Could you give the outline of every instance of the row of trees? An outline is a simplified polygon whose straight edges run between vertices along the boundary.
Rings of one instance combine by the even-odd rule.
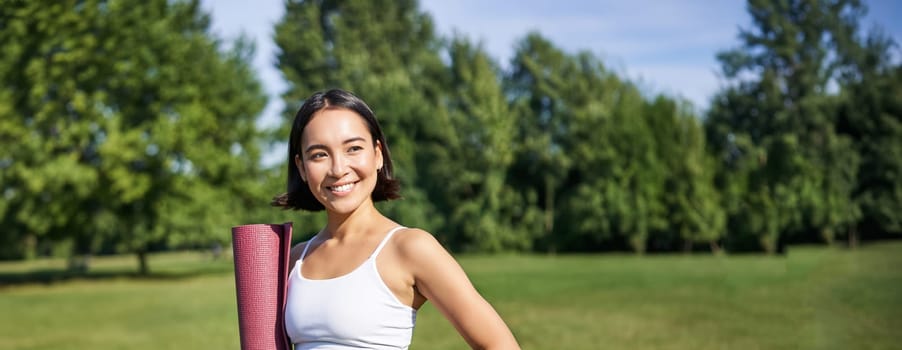
[[[285,163],[272,170],[260,167],[261,148],[287,139],[290,119],[305,97],[317,91],[336,86],[356,92],[374,108],[387,134],[405,199],[379,205],[391,216],[407,225],[426,228],[454,251],[564,251],[713,249],[777,251],[786,241],[818,241],[902,232],[902,107],[902,66],[892,39],[878,31],[862,34],[863,6],[855,1],[752,1],[747,5],[754,24],[740,33],[740,45],[719,55],[726,83],[704,117],[683,99],[651,93],[618,75],[590,52],[566,53],[535,32],[523,37],[505,70],[477,44],[462,36],[441,37],[416,1],[286,1],[286,14],[275,27],[277,66],[288,81],[284,127],[270,132],[254,126],[265,100],[249,62],[253,46],[243,40],[225,44],[209,33],[209,20],[195,1],[96,1],[12,2],[0,10],[0,76],[6,87],[0,94],[0,180],[2,184],[0,257],[27,257],[63,246],[75,258],[99,251],[133,251],[142,259],[148,250],[228,242],[228,227],[242,223],[294,221],[300,233],[312,234],[324,223],[322,215],[284,212],[267,207],[269,198],[284,189]]]
[[[828,242],[845,235],[853,246],[862,234],[873,235],[902,232],[902,123],[902,65],[898,64],[899,51],[892,39],[877,28],[864,37],[858,23],[866,11],[859,1],[751,1],[748,7],[754,26],[740,32],[740,47],[719,54],[725,76],[730,83],[714,100],[705,122],[711,149],[720,161],[717,182],[728,217],[729,236],[755,238],[768,252],[777,249],[780,241],[821,239]]]
[[[260,199],[260,132],[254,122],[267,100],[248,62],[252,52],[248,43],[236,42],[229,51],[209,34],[209,20],[196,2],[87,0],[83,1],[6,1],[0,8],[0,82],[0,181],[3,199],[0,203],[0,256],[27,257],[53,249],[68,251],[73,269],[86,269],[86,257],[99,250],[135,252],[146,272],[146,252],[156,245],[182,245],[224,239],[222,225]]]
[[[630,249],[634,251],[688,249],[698,246],[730,250],[763,249],[773,253],[788,241],[832,241],[841,236],[854,242],[860,234],[882,235],[901,232],[902,179],[900,66],[894,41],[879,30],[866,33],[858,26],[866,10],[858,1],[760,1],[747,3],[753,26],[740,31],[740,46],[719,54],[725,84],[705,116],[698,116],[687,102],[670,96],[655,95],[618,76],[589,52],[566,53],[535,32],[520,41],[507,69],[501,70],[481,47],[458,35],[447,38],[436,36],[431,19],[417,9],[416,1],[288,1],[285,16],[276,28],[276,42],[281,50],[277,64],[288,81],[286,121],[307,95],[325,87],[345,87],[367,99],[383,121],[404,180],[407,199],[384,207],[401,221],[428,228],[454,249],[487,251],[514,250],[556,251]]]

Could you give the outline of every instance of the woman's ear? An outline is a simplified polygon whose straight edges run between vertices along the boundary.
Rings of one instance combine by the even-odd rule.
[[[381,142],[377,140],[374,149],[375,149],[376,165],[378,171],[381,171],[383,167],[384,163],[382,148]]]
[[[300,177],[302,181],[306,182],[306,175],[304,169],[303,162],[300,156],[296,154],[294,158],[294,161]]]

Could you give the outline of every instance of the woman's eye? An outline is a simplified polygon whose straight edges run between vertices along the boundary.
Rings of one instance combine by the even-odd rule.
[[[326,154],[323,152],[317,152],[319,153],[314,153],[309,156],[310,159],[317,159],[326,157]]]
[[[351,146],[348,151],[350,152],[354,152],[358,151],[363,150],[363,147],[359,146]]]

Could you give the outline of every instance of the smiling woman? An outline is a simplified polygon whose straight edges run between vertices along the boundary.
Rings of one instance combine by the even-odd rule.
[[[393,178],[393,168],[386,140],[372,110],[360,99],[352,94],[341,90],[332,90],[325,93],[317,93],[308,98],[298,112],[292,126],[289,143],[287,172],[288,180],[287,192],[275,198],[273,204],[291,209],[300,209],[312,211],[320,211],[326,209],[325,204],[314,194],[320,192],[317,187],[308,186],[306,175],[306,164],[313,166],[314,172],[324,165],[338,161],[345,162],[351,159],[360,160],[362,148],[369,148],[369,156],[379,156],[380,163],[377,168],[376,185],[370,190],[372,201],[380,201],[400,198],[398,181]],[[337,153],[326,145],[329,137],[340,139]],[[356,157],[345,158],[342,147],[353,146]],[[318,119],[322,114],[329,114]]]
[[[289,142],[287,192],[274,198],[273,204],[284,208],[327,212],[327,224],[313,238],[294,247],[291,253],[292,268],[288,278],[288,291],[285,309],[285,327],[295,349],[343,349],[360,348],[383,349],[405,349],[409,347],[418,310],[428,299],[450,321],[471,347],[483,349],[519,349],[517,341],[495,310],[476,290],[456,261],[427,231],[404,227],[381,214],[374,206],[374,202],[399,198],[399,186],[392,174],[392,164],[387,142],[372,110],[357,96],[341,89],[317,93],[308,98],[295,117]]]

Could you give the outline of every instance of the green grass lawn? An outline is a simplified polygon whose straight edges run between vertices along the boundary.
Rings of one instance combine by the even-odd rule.
[[[466,256],[459,259],[483,295],[498,309],[526,349],[900,349],[902,322],[902,242],[866,245],[857,251],[820,247],[791,247],[786,257],[681,255],[635,257],[630,255],[536,256]],[[183,253],[151,256],[152,276],[139,278],[131,274],[137,264],[131,256],[94,259],[91,276],[72,279],[56,272],[64,266],[62,261],[46,260],[24,263],[0,263],[0,349],[181,349],[204,348],[238,349],[238,338],[232,262],[227,259],[216,261],[203,254]],[[428,303],[419,314],[412,347],[420,349],[461,349],[467,346],[446,321]]]

